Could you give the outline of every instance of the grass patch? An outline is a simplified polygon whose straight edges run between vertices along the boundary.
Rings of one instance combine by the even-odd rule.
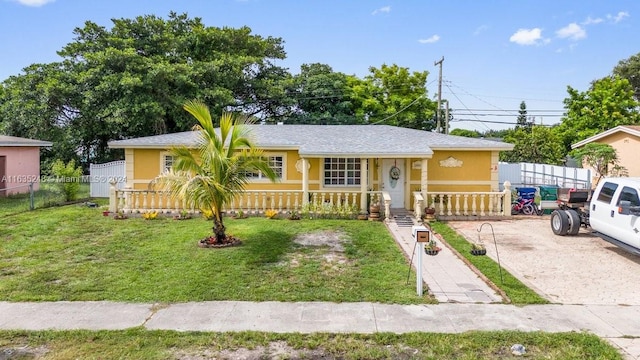
[[[427,296],[417,297],[411,281],[406,283],[408,264],[382,223],[345,220],[272,220],[264,218],[226,219],[227,231],[244,241],[242,246],[220,249],[202,249],[197,246],[197,241],[211,233],[212,222],[199,218],[176,222],[168,218],[147,221],[139,217],[118,221],[102,215],[102,209],[75,205],[24,212],[0,219],[0,259],[0,300],[15,301],[74,301],[105,300],[129,302],[177,302],[221,300],[268,301],[322,301],[349,302],[364,301],[406,304],[435,302]],[[299,234],[328,233],[341,236],[341,252],[326,246],[301,245],[293,241]]]
[[[470,248],[471,244],[462,236],[444,223],[435,221],[429,224],[434,231],[438,233],[444,238],[446,242],[454,248],[497,286],[504,291],[511,300],[513,304],[546,304],[548,301],[526,286],[515,277],[502,267],[502,280],[500,274],[500,269],[498,265],[494,260],[487,256],[475,256],[470,253]]]
[[[594,335],[585,333],[556,333],[504,331],[494,332],[469,332],[461,334],[410,333],[404,334],[381,333],[368,335],[350,334],[282,334],[251,332],[219,333],[160,331],[148,331],[141,328],[122,331],[41,331],[37,332],[17,331],[0,331],[0,350],[20,351],[27,358],[36,358],[40,355],[49,359],[106,359],[129,358],[159,359],[178,358],[187,359],[214,358],[353,359],[514,359],[519,357],[511,355],[510,348],[514,343],[523,344],[527,350],[525,358],[544,359],[622,359],[621,355],[610,345]]]

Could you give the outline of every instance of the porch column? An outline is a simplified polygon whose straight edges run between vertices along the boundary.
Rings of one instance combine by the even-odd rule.
[[[308,177],[309,165],[308,161],[306,158],[302,158],[302,166],[301,170],[302,174],[302,186],[303,194],[302,205],[304,206],[308,204],[309,202],[309,175]]]
[[[430,205],[429,200],[427,197],[428,177],[428,159],[425,158],[421,160],[421,182],[420,180],[421,188],[421,192],[425,202],[424,206],[427,207],[431,206]]]
[[[360,207],[361,211],[367,211],[367,193],[369,180],[368,167],[368,159],[364,158],[361,158],[360,161],[361,162],[360,166],[361,172],[360,170],[361,178],[361,188]]]

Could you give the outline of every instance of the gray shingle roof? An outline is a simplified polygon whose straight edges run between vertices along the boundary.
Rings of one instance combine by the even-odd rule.
[[[28,147],[48,147],[53,146],[51,142],[37,140],[25,138],[4,135],[0,135],[0,146]]]
[[[250,125],[255,144],[259,147],[265,149],[297,149],[301,155],[312,156],[343,156],[374,155],[380,157],[409,156],[421,156],[433,154],[433,149],[484,150],[511,150],[514,145],[501,142],[448,135],[385,125]],[[194,145],[197,137],[197,132],[185,132],[121,140],[109,142],[109,148],[165,148],[182,145],[190,147]]]

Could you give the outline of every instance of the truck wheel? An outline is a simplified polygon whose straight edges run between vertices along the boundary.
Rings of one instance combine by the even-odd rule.
[[[566,235],[569,228],[569,220],[568,216],[564,210],[555,210],[551,213],[551,217],[550,221],[552,230],[554,234],[562,236]]]
[[[579,230],[580,230],[581,222],[579,214],[574,210],[567,210],[564,212],[568,215],[569,223],[569,227],[568,234],[570,235],[574,235],[578,234]]]

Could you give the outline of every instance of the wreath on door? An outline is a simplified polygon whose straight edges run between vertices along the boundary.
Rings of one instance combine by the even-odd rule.
[[[389,172],[391,180],[398,180],[400,177],[400,170],[396,165],[392,166]]]

